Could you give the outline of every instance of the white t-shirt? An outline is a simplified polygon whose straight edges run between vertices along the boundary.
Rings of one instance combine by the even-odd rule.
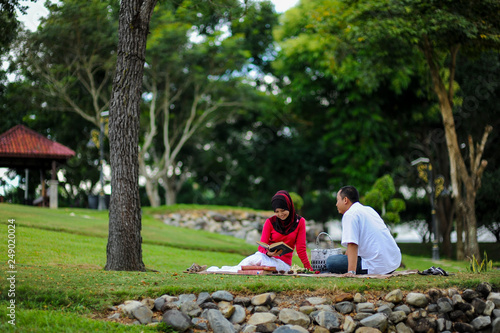
[[[401,262],[401,252],[385,223],[376,211],[372,208],[356,202],[345,212],[342,218],[342,245],[346,247],[348,243],[354,243],[358,245],[358,254],[362,259],[362,269],[367,269],[369,274],[386,274],[393,271],[399,267]]]

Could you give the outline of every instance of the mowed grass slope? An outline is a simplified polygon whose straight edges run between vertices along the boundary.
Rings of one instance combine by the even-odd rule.
[[[9,325],[6,308],[11,298],[7,294],[9,287],[6,272],[0,281],[0,330],[26,332],[71,332],[104,331],[150,332],[156,329],[146,327],[136,328],[89,319],[94,318],[106,318],[106,308],[129,299],[157,298],[163,294],[178,295],[184,293],[210,292],[223,289],[242,294],[252,294],[270,291],[295,291],[305,293],[347,291],[366,292],[399,288],[406,290],[423,290],[433,287],[447,288],[453,286],[460,288],[473,287],[482,281],[488,281],[498,288],[500,284],[498,271],[479,275],[466,272],[467,263],[444,260],[434,263],[429,258],[403,255],[406,268],[423,270],[433,265],[442,267],[455,275],[448,277],[440,277],[414,275],[383,280],[299,277],[210,275],[184,274],[184,270],[194,262],[211,266],[236,265],[244,256],[254,252],[256,247],[239,239],[200,231],[167,226],[155,218],[145,209],[143,215],[143,260],[149,272],[105,272],[108,219],[108,213],[82,209],[61,209],[55,210],[4,204],[0,204],[0,229],[5,237],[0,249],[4,258],[5,273],[7,269],[7,219],[16,219],[16,326]],[[294,263],[301,264],[295,255]]]

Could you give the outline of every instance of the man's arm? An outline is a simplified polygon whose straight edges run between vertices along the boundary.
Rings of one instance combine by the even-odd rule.
[[[358,245],[354,243],[348,243],[347,247],[346,254],[348,257],[348,272],[352,271],[356,272],[357,268],[358,252]],[[347,273],[346,276],[351,276],[355,274],[349,273]]]

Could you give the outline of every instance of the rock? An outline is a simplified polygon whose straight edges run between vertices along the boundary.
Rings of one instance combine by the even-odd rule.
[[[133,317],[137,319],[141,324],[148,324],[152,322],[152,320],[153,312],[147,307],[143,305],[143,306],[135,308],[132,312]]]
[[[371,313],[358,313],[352,318],[355,320],[359,321],[369,317],[373,314]]]
[[[315,306],[315,309],[319,311],[326,311],[333,312],[334,310],[334,308],[330,305],[323,304]]]
[[[313,306],[301,306],[299,309],[299,311],[307,315],[311,314],[312,312],[316,310],[317,309]]]
[[[398,324],[398,323],[403,321],[406,319],[407,315],[404,311],[393,311],[389,316],[389,321],[394,324]]]
[[[485,328],[491,324],[491,318],[488,316],[478,316],[478,317],[471,321],[471,323],[470,323],[474,328],[477,331],[481,330]]]
[[[435,332],[437,324],[435,319],[427,316],[427,312],[423,310],[419,310],[413,312],[408,315],[406,323],[414,332],[420,332],[424,333],[431,332]]]
[[[151,310],[153,310],[155,305],[155,300],[154,300],[150,298],[146,298],[146,299],[141,300],[141,303]]]
[[[405,304],[401,304],[403,305],[398,306],[393,309],[393,311],[402,311],[406,313],[404,314],[408,315],[410,312],[411,314],[411,309]]]
[[[359,312],[368,313],[374,313],[375,311],[375,307],[373,303],[365,302],[363,303],[358,303],[356,306],[356,310],[359,314]]]
[[[164,297],[160,297],[156,299],[155,298],[154,304],[154,308],[156,311],[160,311],[165,303],[166,303],[166,301]]]
[[[165,312],[162,319],[162,322],[164,322],[169,326],[180,332],[183,332],[189,329],[193,325],[189,317],[181,312],[177,310],[170,310],[166,312]]]
[[[474,290],[470,289],[466,289],[462,294],[462,298],[467,302],[471,302],[474,298],[479,298],[481,295],[477,292]]]
[[[431,302],[436,303],[438,299],[442,298],[444,296],[442,291],[438,289],[432,288],[428,290],[427,293],[428,294],[431,301]]]
[[[275,300],[276,294],[274,293],[264,293],[266,294],[261,294],[253,297],[251,300],[251,304],[255,306],[272,304],[271,303]]]
[[[487,300],[492,301],[497,309],[500,308],[500,293],[499,293],[492,292],[488,295]]]
[[[453,311],[453,307],[452,300],[448,299],[450,298],[442,297],[444,298],[439,298],[437,301],[437,305],[439,313],[447,313]]]
[[[487,282],[482,282],[476,287],[476,291],[481,294],[483,298],[485,298],[490,294],[492,290],[492,285]]]
[[[255,242],[260,240],[261,236],[261,234],[258,230],[254,229],[249,231],[246,233],[245,241],[250,244],[255,244]]]
[[[447,293],[449,297],[453,297],[455,295],[459,295],[459,291],[457,289],[453,288],[449,288],[448,290],[447,288]]]
[[[234,296],[230,293],[222,290],[223,291],[218,291],[214,292],[211,296],[214,301],[224,301],[231,302],[234,300]]]
[[[439,305],[435,304],[432,303],[428,305],[426,309],[429,313],[437,313],[438,311],[438,306]]]
[[[270,306],[266,305],[261,305],[254,307],[253,313],[254,312],[269,312],[270,310]]]
[[[334,330],[338,330],[340,327],[340,322],[338,318],[333,312],[325,311],[314,312],[312,315],[315,322],[319,325],[329,330],[330,331]]]
[[[485,308],[483,312],[483,314],[487,316],[491,316],[495,307],[495,305],[491,300],[490,302],[489,300],[485,302]]]
[[[369,327],[360,327],[354,332],[359,333],[381,333],[381,331],[375,328]]]
[[[229,319],[230,322],[234,324],[240,324],[244,322],[246,318],[246,312],[245,308],[239,305],[234,305],[234,312],[230,318]]]
[[[397,333],[413,333],[413,331],[402,322],[401,322],[396,325],[396,329]]]
[[[497,319],[493,320],[492,325],[492,333],[496,333],[500,332],[500,318],[495,318]]]
[[[366,297],[365,297],[359,293],[356,293],[353,299],[353,302],[356,303],[361,303],[366,302]]]
[[[115,313],[111,315],[106,318],[112,320],[116,319],[119,319],[120,317],[120,313]]]
[[[178,310],[178,307],[176,303],[174,302],[166,302],[162,305],[161,310],[161,312],[165,312],[169,310],[174,310],[172,309]]]
[[[196,300],[196,295],[192,294],[183,294],[179,296],[178,300],[173,303],[175,303],[180,307],[183,303],[188,302],[195,302]]]
[[[285,309],[281,310],[278,317],[281,322],[285,324],[296,325],[306,328],[307,328],[310,322],[310,321],[309,317],[301,312],[296,311],[291,309]]]
[[[379,313],[382,313],[386,315],[387,318],[392,312],[392,310],[390,306],[386,304],[385,304],[381,306],[377,309],[378,314]]]
[[[208,302],[213,302],[213,300],[211,296],[208,292],[201,292],[198,296],[196,303],[200,306],[205,303]]]
[[[218,304],[219,310],[225,318],[229,318],[233,315],[235,311],[235,307],[229,302],[224,301],[220,301]]]
[[[350,302],[353,301],[354,296],[350,293],[343,293],[336,295],[334,298],[334,302],[337,303],[348,301]]]
[[[462,333],[474,333],[475,331],[474,327],[471,325],[466,323],[456,322],[453,325],[453,329],[455,332]]]
[[[346,314],[353,312],[354,308],[354,307],[353,303],[347,301],[343,301],[345,302],[342,302],[335,304],[335,308],[339,313]]]
[[[324,298],[320,297],[309,297],[311,298],[306,298],[306,302],[307,301],[312,305],[316,305],[327,304],[328,300]]]
[[[387,294],[384,299],[388,302],[395,303],[400,303],[403,299],[403,294],[401,290],[400,289],[396,289]]]
[[[133,313],[134,310],[139,307],[143,307],[144,305],[138,301],[125,301],[124,306],[123,304],[120,308],[124,315],[129,317],[130,318],[134,318],[132,313]]]
[[[209,326],[211,327],[212,331],[219,333],[235,333],[236,331],[233,325],[224,317],[220,311],[211,309],[207,311],[207,318],[209,322]]]
[[[189,316],[190,317],[195,317],[199,316],[202,312],[203,310],[193,301],[187,301],[182,303],[179,309],[181,312]]]
[[[274,323],[278,317],[270,313],[255,313],[249,318],[248,323],[248,324],[257,326],[257,325],[265,323]]]
[[[456,294],[452,296],[452,305],[455,306],[456,304],[463,303],[465,302],[461,296],[462,295]]]
[[[467,303],[463,303],[461,304],[457,304],[456,308],[457,308],[461,311],[468,317],[474,317],[474,308],[471,304]]]
[[[241,331],[241,333],[253,333],[257,332],[257,326],[253,325],[247,325],[249,324],[245,325]]]
[[[452,321],[467,322],[468,320],[468,319],[464,312],[460,310],[456,310],[449,313],[449,317]]]
[[[371,316],[360,321],[360,324],[366,327],[370,327],[375,328],[383,332],[385,332],[387,328],[388,323],[388,319],[385,315],[381,313],[378,313]]]
[[[344,318],[343,331],[346,333],[353,333],[355,330],[357,325],[356,324],[354,320],[349,316],[345,316]]]
[[[205,320],[198,318],[193,318],[192,321],[193,327],[196,329],[204,331],[208,331],[208,326],[206,320]]]
[[[472,300],[471,304],[474,308],[474,311],[476,315],[480,315],[483,314],[483,313],[486,308],[486,302],[478,298],[476,298]]]
[[[281,326],[274,331],[274,333],[308,333],[308,331],[307,330],[300,326],[292,325],[284,325],[282,326]]]
[[[319,326],[315,326],[313,332],[314,333],[330,333],[330,331],[323,327]]]
[[[125,316],[133,319],[137,319],[141,324],[146,324],[150,323],[153,315],[152,311],[142,303],[138,301],[126,301],[124,305],[121,308],[121,309]]]
[[[233,304],[237,304],[242,306],[245,307],[249,306],[251,303],[251,299],[248,297],[235,297],[233,301]]]
[[[215,303],[211,302],[207,302],[202,304],[201,303],[200,308],[204,310],[213,309],[218,309],[218,305]]]
[[[274,323],[264,323],[256,326],[257,332],[264,333],[269,333],[273,332],[277,329],[277,325]]]
[[[408,293],[406,297],[406,303],[412,306],[418,307],[422,308],[427,306],[428,305],[428,301],[425,295],[421,293]]]

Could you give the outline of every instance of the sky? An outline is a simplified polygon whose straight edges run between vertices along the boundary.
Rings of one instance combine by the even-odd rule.
[[[27,13],[27,15],[22,15],[19,19],[23,21],[27,28],[33,31],[37,28],[40,18],[46,15],[47,11],[43,4],[46,1],[38,0],[35,4],[30,1],[21,1],[21,4],[29,6]],[[281,13],[294,6],[300,1],[298,0],[271,0],[274,4],[277,12]]]

